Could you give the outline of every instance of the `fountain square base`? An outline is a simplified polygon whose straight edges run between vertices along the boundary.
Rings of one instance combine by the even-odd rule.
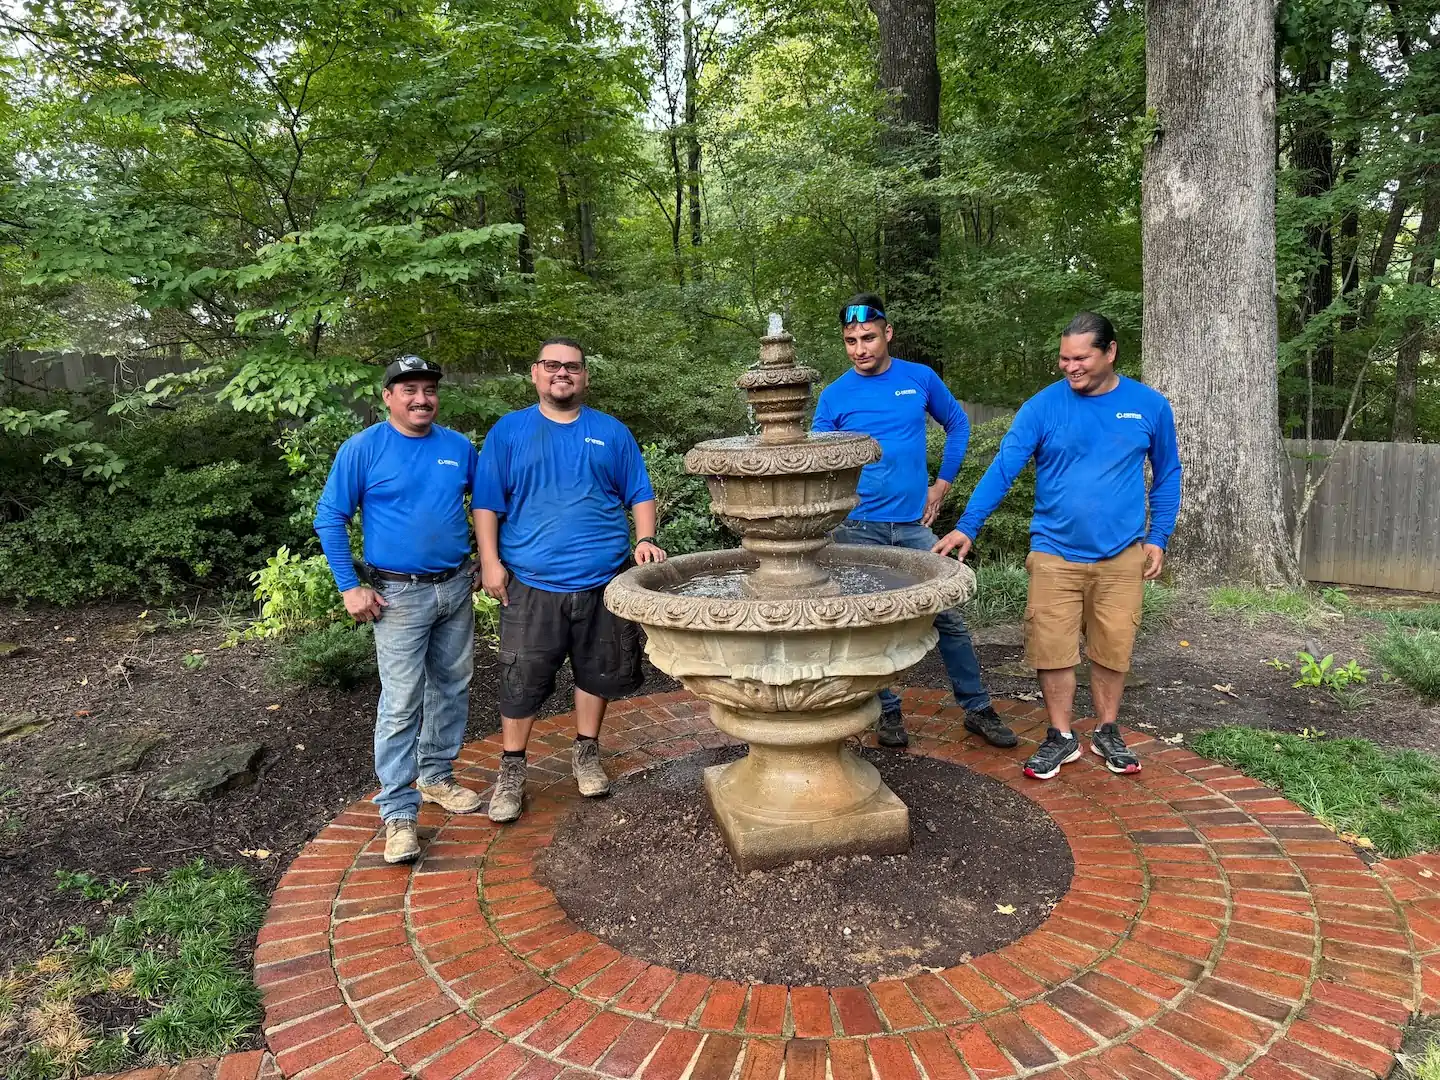
[[[804,859],[822,859],[845,855],[887,855],[908,853],[911,845],[908,808],[875,774],[876,786],[868,798],[841,813],[800,817],[792,814],[766,813],[762,808],[740,804],[733,796],[747,759],[705,769],[704,784],[711,809],[735,864],[742,873],[773,868]],[[855,763],[873,772],[873,766],[856,758]]]

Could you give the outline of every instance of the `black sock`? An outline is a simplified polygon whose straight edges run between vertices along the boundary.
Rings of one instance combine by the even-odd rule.
[[[574,741],[578,744],[584,742],[598,742],[598,736],[586,736],[577,734]]]
[[[502,752],[502,757],[505,758],[518,759],[523,761],[526,757],[526,750],[522,749],[523,750],[514,751],[506,750]]]

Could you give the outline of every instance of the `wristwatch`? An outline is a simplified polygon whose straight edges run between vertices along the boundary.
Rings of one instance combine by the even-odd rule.
[[[637,548],[642,544],[648,543],[653,545],[659,547],[657,538],[653,536],[638,538],[634,546]]]

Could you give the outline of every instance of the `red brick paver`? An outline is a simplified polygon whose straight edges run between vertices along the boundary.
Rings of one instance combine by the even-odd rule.
[[[1087,756],[1048,784],[1026,780],[1017,764],[1044,732],[1043,712],[1019,703],[999,702],[1025,743],[1003,753],[975,741],[941,691],[911,690],[904,696],[917,730],[910,752],[962,765],[1008,784],[1047,811],[1067,835],[1076,865],[1070,891],[1044,924],[1012,945],[953,968],[859,986],[746,985],[674,970],[623,954],[577,927],[532,873],[570,799],[568,715],[536,722],[528,808],[520,823],[501,829],[479,815],[451,817],[426,806],[419,821],[425,853],[413,867],[385,867],[378,815],[368,800],[351,806],[306,847],[277,888],[256,955],[256,979],[264,994],[268,1052],[182,1066],[221,1080],[419,1077],[436,1080],[995,1080],[1036,1076],[1052,1080],[1355,1080],[1386,1073],[1412,1011],[1440,1011],[1440,854],[1365,865],[1348,846],[1285,800],[1234,771],[1135,732],[1128,737],[1146,766],[1139,776],[1114,777]],[[612,773],[623,775],[723,741],[699,701],[679,692],[614,703],[606,727]],[[456,765],[459,779],[485,793],[499,763],[498,737],[465,746]]]

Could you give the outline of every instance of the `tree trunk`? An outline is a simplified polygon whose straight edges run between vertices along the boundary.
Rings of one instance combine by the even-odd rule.
[[[1427,324],[1423,316],[1411,315],[1406,318],[1402,340],[1398,349],[1394,390],[1393,422],[1391,440],[1397,442],[1413,442],[1416,436],[1415,419],[1418,363],[1427,341]],[[1421,179],[1423,203],[1407,280],[1412,285],[1427,288],[1432,286],[1436,255],[1437,232],[1440,228],[1440,178],[1435,167],[1429,166]]]
[[[1294,133],[1294,165],[1300,173],[1296,191],[1301,198],[1322,199],[1334,185],[1333,142],[1330,129],[1331,120],[1327,106],[1308,101],[1299,107]],[[1300,330],[1313,318],[1322,316],[1333,301],[1334,259],[1331,223],[1328,216],[1323,220],[1311,221],[1303,231],[1310,264],[1300,312]],[[1313,413],[1313,438],[1333,439],[1341,421],[1340,412],[1329,399],[1335,383],[1333,331],[1326,331],[1314,345],[1311,394],[1323,386],[1326,404]],[[1313,58],[1304,68],[1298,88],[1300,94],[1312,94],[1327,87],[1330,80],[1330,64]]]
[[[701,184],[701,147],[698,130],[699,96],[699,61],[691,0],[682,0],[684,107],[690,242],[693,247],[700,246],[702,239]]]
[[[520,274],[532,275],[535,270],[534,255],[527,222],[527,200],[525,188],[521,185],[510,189],[509,193],[514,221],[522,225],[522,230],[517,239],[517,260]]]
[[[940,82],[937,57],[935,0],[869,0],[879,29],[879,84],[891,98],[886,144],[894,167],[917,168],[926,183],[939,177],[938,137],[940,101]],[[940,356],[939,269],[941,222],[938,204],[928,188],[902,201],[885,219],[882,264],[886,304],[898,315],[893,352],[913,360],[935,363]]]
[[[1302,579],[1288,541],[1283,499],[1285,460],[1278,421],[1275,267],[1275,101],[1272,4],[1260,0],[1146,0],[1147,100],[1159,126],[1146,155],[1142,193],[1144,296],[1143,356],[1148,381],[1170,399],[1175,415],[1186,484],[1173,546],[1179,568],[1194,579],[1294,585]]]
[[[681,245],[680,240],[684,210],[684,204],[686,184],[680,157],[678,132],[672,126],[667,138],[671,166],[674,195],[674,211],[670,216],[672,247],[677,283],[684,284],[684,264],[681,258]]]
[[[594,223],[592,203],[583,195],[577,207],[581,268],[584,273],[593,277],[595,272],[595,263],[598,251]],[[582,184],[582,192],[587,185]]]

